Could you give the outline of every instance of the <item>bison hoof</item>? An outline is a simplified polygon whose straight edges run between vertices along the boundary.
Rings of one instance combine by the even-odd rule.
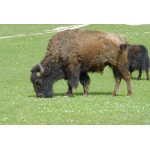
[[[72,95],[72,93],[67,92],[65,96],[66,97],[71,97]]]
[[[141,77],[138,77],[137,80],[141,80]]]
[[[111,96],[117,96],[119,94],[115,93],[112,93]]]
[[[69,96],[65,95],[64,98],[69,98]]]
[[[84,93],[83,95],[84,97],[88,96],[88,93]]]
[[[127,97],[131,97],[132,93],[132,92],[128,93],[127,92]]]
[[[130,95],[125,96],[128,98],[129,98],[132,96]]]
[[[146,79],[149,80],[149,78]]]

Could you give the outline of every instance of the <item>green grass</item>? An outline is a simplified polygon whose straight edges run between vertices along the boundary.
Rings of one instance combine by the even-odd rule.
[[[145,73],[143,73],[142,80],[137,82],[136,78],[138,73],[134,72],[132,76],[132,82],[133,96],[129,98],[125,96],[127,91],[125,83],[123,79],[120,86],[119,95],[115,97],[109,96],[113,90],[115,83],[112,72],[110,68],[105,68],[104,74],[100,75],[99,73],[89,73],[91,80],[89,97],[82,97],[83,91],[81,85],[76,89],[74,91],[74,96],[65,99],[64,94],[67,90],[67,86],[66,81],[60,80],[54,84],[54,97],[46,99],[39,99],[35,97],[35,92],[29,79],[30,77],[30,69],[36,64],[41,61],[45,54],[47,45],[49,39],[54,33],[49,34],[45,33],[40,35],[33,35],[29,36],[0,39],[0,63],[1,61],[0,70],[1,73],[0,78],[0,124],[23,125],[45,124],[64,125],[76,124],[83,125],[94,125],[98,124],[107,125],[125,124],[127,125],[131,124],[136,125],[150,124],[150,81],[145,80],[146,78]],[[129,25],[88,25],[83,29],[100,30],[116,33],[122,35],[132,44],[144,44],[150,50],[150,32],[149,34],[150,25],[131,26]],[[0,37],[21,34],[25,34],[44,33],[45,30],[50,30],[57,27],[66,25],[0,25]]]

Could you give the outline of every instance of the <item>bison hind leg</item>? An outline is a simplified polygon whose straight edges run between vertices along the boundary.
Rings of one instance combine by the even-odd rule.
[[[112,96],[116,96],[118,94],[119,88],[121,81],[122,76],[118,69],[114,67],[112,68],[115,80],[116,81],[114,90],[112,94]]]
[[[127,87],[127,96],[131,96],[132,94],[131,81],[131,76],[129,71],[127,70],[122,70],[122,74],[121,74],[126,83]]]
[[[149,80],[149,71],[146,71],[147,80]]]

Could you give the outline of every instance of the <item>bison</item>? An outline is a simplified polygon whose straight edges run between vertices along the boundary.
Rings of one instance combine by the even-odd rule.
[[[60,79],[64,79],[67,80],[68,88],[68,92],[67,90],[66,96],[71,96],[73,93],[72,89],[77,87],[79,81],[83,85],[84,95],[88,95],[88,86],[90,82],[90,79],[87,73],[90,72],[103,72],[105,67],[108,66],[112,67],[114,75],[116,81],[114,90],[112,94],[114,96],[118,94],[119,87],[122,77],[126,81],[127,87],[127,95],[129,96],[132,94],[130,77],[130,73],[128,69],[128,63],[127,56],[128,52],[127,50],[128,42],[124,38],[114,34],[100,31],[85,30],[77,29],[67,30],[58,33],[51,38],[48,43],[47,52],[45,56],[40,63],[31,69],[31,75],[30,79],[33,84],[34,89],[36,93],[37,97],[53,97],[53,86],[54,82]]]
[[[132,73],[133,71],[138,70],[139,72],[138,78],[136,79],[140,80],[141,79],[142,71],[145,71],[146,73],[146,77],[148,81],[149,79],[149,59],[148,52],[147,48],[143,45],[131,45],[129,46],[128,47],[128,56],[129,70],[132,75]]]

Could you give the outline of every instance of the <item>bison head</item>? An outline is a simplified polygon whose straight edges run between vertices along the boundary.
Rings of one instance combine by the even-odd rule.
[[[32,68],[31,72],[31,76],[30,79],[33,84],[34,89],[36,93],[37,97],[52,97],[53,95],[53,91],[52,87],[53,83],[53,80],[50,75],[50,68],[46,67],[45,68],[40,65],[42,64],[40,64],[36,65],[36,66]]]

